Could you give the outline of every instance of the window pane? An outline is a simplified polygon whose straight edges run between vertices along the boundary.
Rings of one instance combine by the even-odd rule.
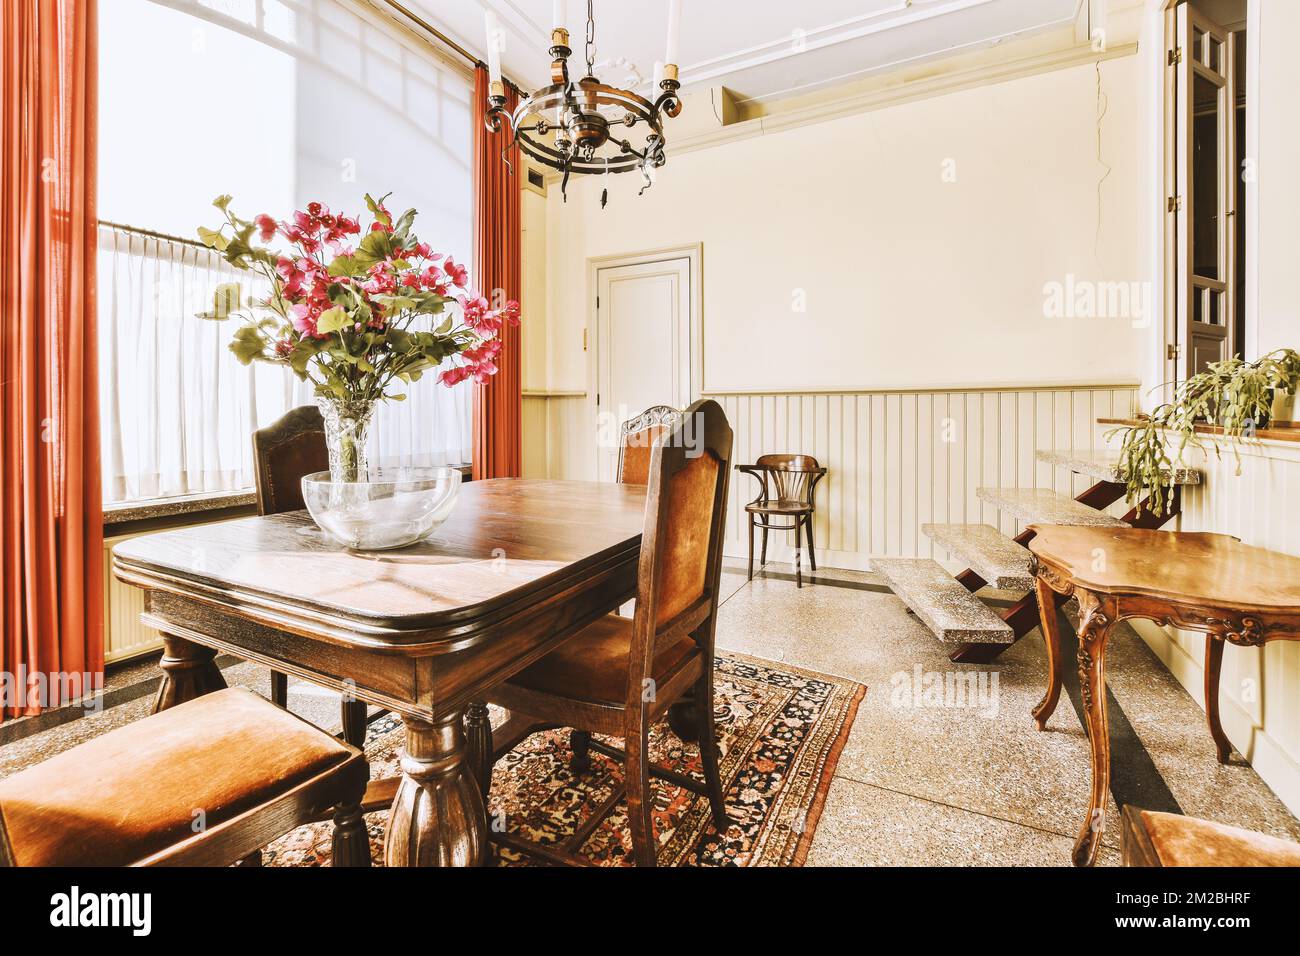
[[[100,216],[105,220],[185,238],[221,221],[212,199],[228,192],[237,214],[287,216],[314,200],[353,215],[365,215],[364,193],[390,194],[390,210],[418,209],[417,232],[437,250],[468,264],[472,255],[471,84],[425,46],[355,4],[325,0],[112,0],[113,12],[100,20]],[[100,331],[105,374],[101,377],[106,501],[251,487],[250,433],[290,408],[313,400],[310,389],[281,367],[240,367],[226,349],[235,325],[198,320],[193,313],[209,308],[215,284],[249,275],[226,275],[193,246],[143,238],[137,231],[101,230]],[[380,465],[461,463],[469,460],[472,385],[446,390],[431,373],[405,389],[409,399],[380,407],[372,433],[371,462]]]
[[[1220,279],[1220,246],[1219,237],[1222,178],[1220,174],[1220,88],[1205,77],[1195,73],[1193,81],[1193,153],[1191,165],[1194,209],[1193,270],[1198,276]]]

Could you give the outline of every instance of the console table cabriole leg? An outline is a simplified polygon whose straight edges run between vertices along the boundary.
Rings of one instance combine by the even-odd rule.
[[[1060,628],[1057,607],[1057,594],[1044,578],[1038,576],[1035,580],[1035,590],[1040,611],[1040,628],[1044,638],[1048,670],[1048,686],[1044,696],[1032,713],[1039,731],[1044,730],[1058,703],[1062,684],[1062,667],[1060,643]]]
[[[1225,642],[1221,636],[1211,633],[1206,636],[1204,675],[1204,689],[1205,707],[1208,726],[1215,745],[1217,758],[1220,763],[1225,764],[1229,763],[1232,746],[1222,728],[1219,709],[1219,688],[1223,654]]]
[[[1078,661],[1081,694],[1090,748],[1092,777],[1087,816],[1080,830],[1071,859],[1076,866],[1092,866],[1101,845],[1109,783],[1109,739],[1104,672],[1104,657],[1107,640],[1116,620],[1116,610],[1113,603],[1081,589],[1076,589],[1081,611],[1079,632]]]

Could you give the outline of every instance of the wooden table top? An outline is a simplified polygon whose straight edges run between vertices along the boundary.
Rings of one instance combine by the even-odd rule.
[[[237,608],[241,603],[308,609],[373,629],[420,632],[478,618],[556,587],[639,548],[644,516],[645,489],[623,484],[525,479],[497,479],[465,483],[451,517],[425,541],[407,548],[383,552],[352,552],[328,538],[304,511],[244,519],[141,536],[114,546],[114,571],[130,583],[196,593]]]
[[[1093,591],[1114,594],[1135,594],[1249,611],[1279,611],[1300,613],[1300,558],[1244,544],[1230,535],[1201,532],[1177,532],[1131,528],[1107,528],[1029,525],[1037,534],[1028,547],[1039,559],[1066,572],[1077,585]]]

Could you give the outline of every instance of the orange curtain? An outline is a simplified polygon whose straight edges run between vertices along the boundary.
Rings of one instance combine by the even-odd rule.
[[[520,299],[521,267],[520,177],[523,173],[518,147],[511,147],[505,159],[501,153],[510,143],[508,127],[495,134],[488,132],[481,118],[488,105],[488,73],[481,64],[476,70],[474,99],[470,108],[474,125],[475,253],[476,285],[496,308],[506,300]],[[520,329],[507,327],[500,334],[504,346],[497,360],[498,371],[488,384],[474,386],[473,478],[518,477],[521,473],[521,400]],[[507,108],[513,110],[518,101],[517,91],[507,86]]]
[[[33,713],[89,690],[81,676],[101,674],[103,666],[102,523],[96,361],[95,285],[96,201],[96,0],[4,0],[0,23],[0,46],[3,50],[0,211],[0,455],[4,464],[0,491],[0,670],[5,680],[0,718]]]

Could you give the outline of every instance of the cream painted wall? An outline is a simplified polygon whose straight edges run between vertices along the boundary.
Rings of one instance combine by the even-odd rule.
[[[637,198],[637,176],[611,177],[609,206],[602,210],[597,199],[603,180],[571,183],[567,205],[553,186],[548,201],[550,387],[585,390],[588,372],[581,333],[588,320],[587,258],[703,241],[705,390],[838,388],[943,387],[1031,382],[1109,384],[1139,380],[1144,334],[1126,318],[1045,319],[1044,284],[1069,280],[1143,282],[1150,273],[1147,251],[1138,226],[1144,207],[1135,56],[1101,63],[1102,88],[1109,101],[1101,132],[1104,165],[1097,160],[1097,77],[1091,65],[1045,73],[672,156],[652,190]]]

